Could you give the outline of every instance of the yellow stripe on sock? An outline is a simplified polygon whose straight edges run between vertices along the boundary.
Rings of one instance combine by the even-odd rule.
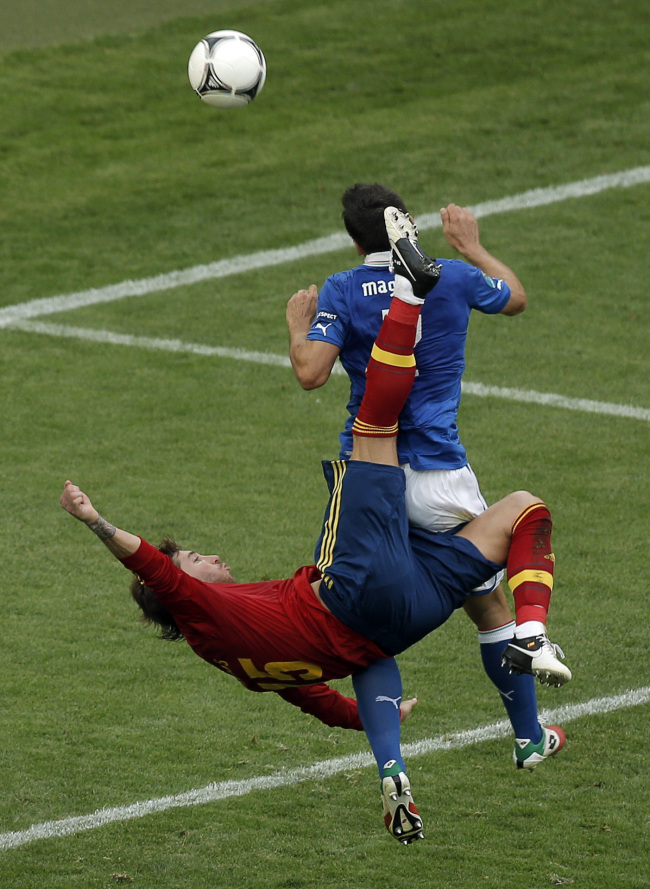
[[[386,351],[382,349],[375,344],[372,349],[371,357],[381,363],[398,367],[414,367],[416,362],[413,354],[405,355],[399,355],[395,353]]]
[[[542,502],[537,502],[532,504],[523,510],[515,520],[512,527],[512,531],[514,532],[521,521],[531,512],[541,507],[546,508],[546,504]]]
[[[398,431],[398,424],[396,423],[389,427],[384,427],[372,425],[359,421],[357,417],[353,423],[352,430],[353,434],[360,435],[368,437],[372,436],[391,437],[397,435]]]
[[[552,591],[554,579],[552,573],[537,569],[525,569],[508,579],[508,584],[513,593],[522,583],[528,582],[539,583],[549,587]]]

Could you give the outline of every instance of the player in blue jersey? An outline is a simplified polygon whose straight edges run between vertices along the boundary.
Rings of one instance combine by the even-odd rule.
[[[477,221],[470,211],[452,204],[440,211],[446,240],[469,261],[440,259],[441,279],[423,306],[415,350],[418,372],[410,397],[400,417],[399,459],[407,480],[406,497],[410,524],[435,532],[447,531],[483,512],[487,506],[460,439],[456,420],[461,396],[461,380],[465,367],[465,345],[471,310],[492,314],[516,315],[526,308],[526,293],[515,273],[481,246]],[[294,295],[287,306],[291,359],[297,378],[306,390],[325,384],[338,357],[350,378],[349,418],[341,435],[341,458],[350,457],[353,423],[365,389],[365,372],[372,345],[390,305],[396,280],[391,268],[391,255],[384,214],[387,206],[408,213],[401,196],[382,186],[357,184],[343,194],[343,221],[364,263],[352,269],[329,276],[318,295],[315,285]],[[513,726],[518,751],[526,740],[537,744],[541,739],[534,682],[529,675],[511,674],[501,660],[514,644],[525,649],[527,644],[551,646],[539,621],[528,620],[522,611],[516,628],[498,575],[485,585],[490,592],[491,609],[482,610],[488,600],[474,596],[464,608],[478,628],[481,654],[486,673],[498,689]],[[523,641],[515,643],[513,633]]]
[[[480,246],[477,222],[468,210],[451,205],[442,212],[445,234],[477,267],[461,260],[438,260],[442,268],[440,282],[423,311],[415,354],[419,373],[400,421],[399,458],[415,471],[459,469],[469,465],[459,437],[456,420],[461,394],[461,378],[465,368],[465,344],[471,310],[492,314],[516,315],[526,307],[526,293],[514,273]],[[390,252],[383,215],[385,207],[394,206],[406,213],[404,203],[396,193],[379,186],[356,185],[343,194],[344,222],[364,262],[352,269],[329,276],[316,299],[315,286],[290,322],[290,357],[300,384],[308,390],[325,384],[338,357],[350,378],[349,416],[341,436],[341,458],[348,458],[352,448],[351,428],[365,388],[365,370],[372,345],[392,299],[395,277],[390,268]],[[447,518],[435,517],[436,530],[458,525],[458,511],[441,507]],[[428,528],[430,522],[426,517],[416,523]]]

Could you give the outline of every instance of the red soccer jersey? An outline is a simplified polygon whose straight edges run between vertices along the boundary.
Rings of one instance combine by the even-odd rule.
[[[320,684],[329,680],[345,677],[387,655],[370,640],[347,627],[321,605],[310,584],[321,576],[316,566],[301,567],[291,579],[243,584],[231,583],[205,583],[186,574],[167,557],[143,539],[137,553],[123,560],[125,567],[137,573],[155,593],[157,599],[171,613],[190,646],[207,662],[232,675],[252,691],[276,691],[285,699],[318,717],[327,724],[361,729],[355,702]]]

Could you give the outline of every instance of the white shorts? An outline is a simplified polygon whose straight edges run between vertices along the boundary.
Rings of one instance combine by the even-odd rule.
[[[406,500],[409,522],[416,527],[421,527],[433,532],[449,531],[462,523],[466,523],[487,509],[487,504],[481,493],[477,478],[469,465],[455,470],[436,470],[414,471],[409,464],[402,464],[406,479]],[[475,591],[480,592],[489,592],[499,584],[503,577],[503,571]]]

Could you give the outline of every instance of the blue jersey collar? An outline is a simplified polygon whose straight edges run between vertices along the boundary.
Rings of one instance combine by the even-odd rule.
[[[381,252],[378,252],[366,255],[363,265],[373,267],[388,267],[390,260],[390,251],[385,251]]]

